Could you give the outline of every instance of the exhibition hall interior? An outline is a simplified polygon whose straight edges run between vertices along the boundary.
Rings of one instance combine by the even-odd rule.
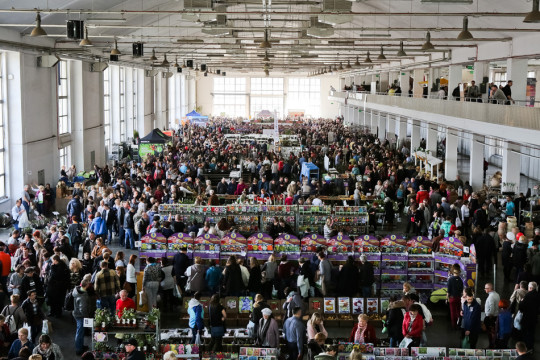
[[[433,359],[441,360],[538,359],[540,351],[538,321],[540,298],[540,98],[540,0],[31,0],[0,1],[0,359],[60,360],[64,359],[386,360]]]

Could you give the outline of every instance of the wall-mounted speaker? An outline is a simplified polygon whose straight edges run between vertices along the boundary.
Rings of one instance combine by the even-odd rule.
[[[220,75],[221,74],[221,70],[219,69],[217,69],[216,72],[217,75]]]
[[[134,42],[132,45],[132,51],[133,57],[140,57],[144,56],[144,47],[142,42]]]
[[[119,55],[112,55],[111,53],[110,57],[110,61],[119,61]]]
[[[191,69],[193,68],[193,60],[187,60],[186,62],[186,66]]]
[[[208,69],[207,68],[206,64],[201,64],[201,66],[200,70],[203,72],[204,72]]]
[[[182,73],[182,67],[178,67],[177,70],[178,73]]]
[[[78,40],[82,40],[84,37],[84,21],[80,20],[68,20],[67,23],[67,38],[69,39]]]

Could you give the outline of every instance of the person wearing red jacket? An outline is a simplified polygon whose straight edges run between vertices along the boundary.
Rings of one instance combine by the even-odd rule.
[[[136,306],[135,303],[132,299],[128,297],[128,292],[125,290],[121,290],[120,293],[120,297],[116,302],[116,313],[119,318],[121,318],[123,313],[124,309],[131,309],[136,310]]]
[[[424,200],[428,200],[429,202],[429,192],[426,190],[425,190],[423,185],[420,185],[419,190],[416,195],[416,203],[418,204],[422,204]]]
[[[369,318],[366,314],[362,314],[358,316],[358,323],[354,326],[350,335],[349,342],[359,343],[363,344],[366,343],[377,344],[378,342],[376,335],[375,329],[369,323]]]
[[[402,333],[405,338],[413,339],[411,343],[409,343],[408,348],[414,347],[418,347],[420,344],[424,323],[423,317],[419,313],[421,309],[419,304],[411,304],[409,311],[405,314],[402,327]]]
[[[0,256],[1,266],[0,281],[0,285],[2,288],[4,294],[7,294],[7,282],[11,269],[11,258],[9,254],[5,252],[6,248],[6,247],[5,243],[1,242],[0,243]]]

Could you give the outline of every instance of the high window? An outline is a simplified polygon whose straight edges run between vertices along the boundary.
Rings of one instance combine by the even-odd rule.
[[[119,96],[120,110],[119,114],[120,124],[120,141],[126,141],[126,105],[125,107],[126,102],[125,89],[126,89],[125,82],[125,68],[120,66],[119,71],[119,89],[120,91]]]
[[[214,78],[213,103],[213,114],[219,116],[244,117],[246,116],[246,78],[216,77]]]
[[[57,69],[57,99],[58,97],[57,106],[57,122],[58,130],[59,134],[64,134],[70,132],[70,120],[69,97],[69,86],[68,67],[69,63],[65,60],[61,60],[58,64]]]
[[[250,106],[251,116],[254,117],[263,110],[267,110],[273,113],[278,117],[283,117],[283,106],[284,82],[283,78],[251,78],[251,99]]]
[[[292,110],[304,110],[305,115],[316,117],[320,117],[320,79],[314,78],[290,78],[288,82],[288,108]]]
[[[70,145],[63,148],[59,149],[59,157],[61,169],[64,166],[66,170],[67,169],[71,166],[71,147]]]
[[[137,69],[133,67],[132,72],[132,93],[133,99],[132,97],[133,102],[132,123],[132,127],[133,131],[137,131],[137,110],[138,106],[137,97]]]
[[[4,87],[6,86],[5,82],[4,59],[4,54],[0,52],[0,199],[6,197],[6,186],[5,161],[6,157],[5,138],[5,107],[6,100]]]
[[[103,81],[104,105],[104,137],[105,145],[107,153],[111,152],[111,123],[110,119],[111,115],[110,111],[111,107],[110,86],[110,66],[103,72],[104,76]]]

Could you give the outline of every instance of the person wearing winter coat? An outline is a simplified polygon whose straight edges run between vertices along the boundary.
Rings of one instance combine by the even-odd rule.
[[[362,314],[358,316],[358,323],[355,324],[352,330],[349,338],[349,342],[353,342],[358,344],[371,343],[375,344],[378,343],[375,330],[372,325],[369,324],[369,318],[366,314]]]
[[[228,260],[224,272],[224,276],[223,281],[227,296],[240,296],[244,288],[240,266],[238,264],[234,255],[231,255]]]
[[[405,312],[405,305],[403,301],[395,299],[391,299],[386,316],[386,320],[385,325],[387,329],[387,333],[390,341],[390,347],[398,347],[403,338],[402,330],[402,326]]]
[[[444,236],[446,237],[450,236],[450,234],[452,226],[451,218],[448,216],[441,226],[441,230],[444,230],[445,234]]]
[[[188,306],[189,322],[189,326],[192,331],[192,339],[191,344],[195,344],[197,335],[198,333],[202,339],[204,328],[204,308],[200,302],[201,296],[200,292],[195,293],[193,298],[189,301]]]
[[[417,304],[412,304],[408,312],[404,316],[402,327],[402,333],[404,337],[412,339],[412,342],[408,346],[408,348],[414,347],[418,347],[422,338],[422,333],[424,326],[424,318],[420,315],[421,307]]]
[[[310,360],[314,360],[316,356],[324,352],[324,344],[327,338],[326,334],[321,333],[317,333],[311,340],[308,340],[308,359]]]
[[[41,355],[42,360],[64,360],[63,355],[60,348],[57,344],[53,343],[49,335],[44,334],[39,337],[39,344],[34,348],[32,353],[35,354]]]
[[[284,320],[294,315],[294,308],[301,308],[303,316],[304,312],[304,304],[302,299],[300,295],[295,291],[288,287],[283,291],[286,297],[286,301],[283,305],[284,312],[285,312],[284,316]]]
[[[75,345],[76,355],[82,355],[84,351],[84,329],[83,325],[84,321],[84,318],[90,317],[90,303],[89,296],[86,290],[89,287],[90,283],[87,279],[84,279],[79,286],[77,286],[72,290],[72,294],[74,302],[73,316],[76,322]]]
[[[260,294],[256,294],[254,297],[253,311],[250,315],[250,320],[254,325],[252,334],[254,338],[256,338],[258,333],[258,329],[259,321],[262,317],[262,310],[270,307],[269,306],[264,300],[264,297]]]
[[[48,304],[51,309],[49,316],[53,316],[60,317],[62,314],[62,307],[64,303],[65,295],[70,283],[70,273],[68,268],[64,261],[61,260],[59,256],[55,254],[52,258],[52,263],[47,288],[47,296]]]
[[[359,272],[357,267],[354,262],[354,258],[351,256],[349,256],[345,264],[341,268],[339,272],[338,279],[338,294],[348,297],[352,297],[358,292],[359,282]]]
[[[513,325],[513,321],[511,312],[509,309],[510,305],[510,301],[503,299],[499,301],[499,314],[497,318],[496,325],[496,347],[499,349],[506,349],[508,346],[508,341],[512,332]]]
[[[90,230],[94,232],[95,233],[97,237],[101,237],[103,239],[107,239],[108,233],[106,221],[101,217],[101,213],[97,212],[90,226]]]
[[[193,265],[189,266],[186,270],[184,274],[187,278],[186,289],[189,293],[201,292],[205,290],[205,274],[206,270],[203,264],[203,260],[199,257],[195,257]]]
[[[462,338],[468,335],[471,348],[476,348],[479,333],[481,332],[481,314],[482,310],[481,307],[476,300],[473,293],[470,289],[466,289],[466,301],[463,305],[462,310]]]
[[[249,275],[248,286],[247,286],[250,296],[254,297],[262,291],[262,272],[260,267],[256,258],[251,257],[249,267]]]
[[[222,269],[220,267],[218,262],[215,263],[212,263],[210,267],[206,272],[205,278],[206,284],[206,286],[210,292],[211,293],[213,294],[218,293],[220,284],[223,277]]]
[[[264,308],[261,312],[263,317],[259,320],[257,329],[257,340],[260,345],[264,347],[279,348],[279,334],[278,325],[276,321],[272,316],[272,310],[269,308]]]
[[[516,269],[516,273],[519,273],[524,266],[527,261],[527,255],[528,243],[525,236],[522,235],[519,239],[516,237],[517,242],[514,245],[512,252],[512,259],[513,265]]]

